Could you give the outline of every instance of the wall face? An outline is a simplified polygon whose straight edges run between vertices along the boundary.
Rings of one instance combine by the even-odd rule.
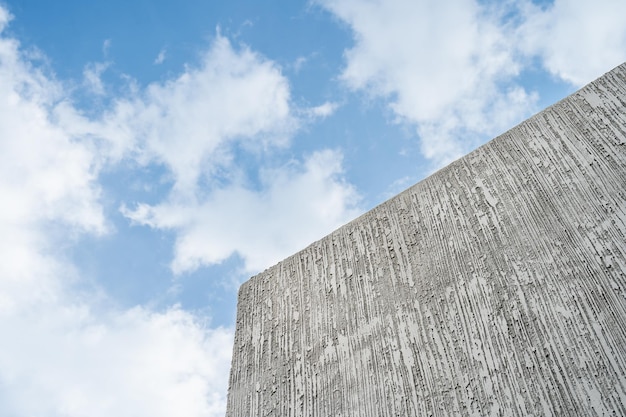
[[[626,415],[626,63],[603,77],[300,252],[246,282],[240,291],[227,417],[277,416],[362,417],[403,416],[537,416]]]

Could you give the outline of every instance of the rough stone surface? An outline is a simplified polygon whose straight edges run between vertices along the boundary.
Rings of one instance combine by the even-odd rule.
[[[574,94],[552,106],[300,252],[247,281],[240,289],[236,332],[228,401],[227,417],[351,416],[358,417],[407,416],[626,416],[626,63]]]

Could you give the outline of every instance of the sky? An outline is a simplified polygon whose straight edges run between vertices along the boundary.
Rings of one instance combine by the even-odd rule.
[[[0,349],[0,415],[8,417],[97,417],[224,416],[239,285],[255,274],[294,253],[608,71],[626,60],[626,3],[622,0],[497,1],[493,0],[332,0],[220,1],[110,0],[106,2],[22,0],[0,0]]]

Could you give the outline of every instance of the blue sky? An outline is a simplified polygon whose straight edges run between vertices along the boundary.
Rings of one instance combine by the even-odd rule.
[[[0,414],[7,417],[108,416],[224,416],[239,283],[283,259],[623,62],[626,57],[626,3],[617,0],[533,2],[527,1],[318,0],[314,1],[107,1],[1,1],[0,7],[0,233],[0,334]]]

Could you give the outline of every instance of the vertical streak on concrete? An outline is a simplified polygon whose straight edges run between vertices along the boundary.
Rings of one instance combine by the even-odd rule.
[[[227,417],[354,416],[579,416],[626,415],[626,63],[593,83],[291,257],[249,280],[240,288]]]

